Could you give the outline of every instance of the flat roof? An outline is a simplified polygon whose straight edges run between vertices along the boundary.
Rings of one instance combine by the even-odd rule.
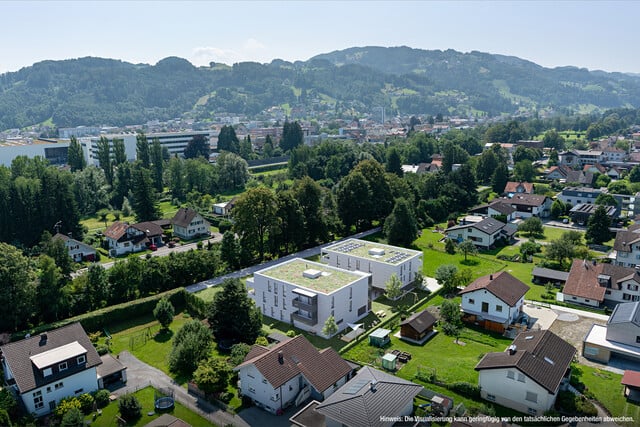
[[[361,258],[389,264],[396,265],[406,260],[422,254],[422,252],[404,248],[379,243],[356,239],[347,239],[347,240],[336,243],[323,248],[323,251],[328,251],[347,254]],[[377,255],[378,249],[384,250],[384,255]]]
[[[375,338],[383,338],[388,336],[391,332],[391,330],[380,328],[378,328],[369,335]]]
[[[87,353],[87,350],[77,341],[37,354],[29,357],[30,359],[38,369],[42,369],[83,354]]]
[[[594,344],[605,348],[613,352],[633,357],[633,358],[640,359],[640,348],[608,340],[606,338],[607,327],[598,324],[594,324],[583,342],[590,344]]]
[[[358,272],[353,272],[336,268],[323,264],[298,258],[258,271],[259,274],[297,286],[315,292],[329,294],[368,275],[369,274]],[[317,270],[321,274],[316,278],[305,277],[303,273],[310,269]]]

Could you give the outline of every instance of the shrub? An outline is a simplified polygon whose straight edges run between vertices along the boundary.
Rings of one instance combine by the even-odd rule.
[[[291,338],[295,337],[296,334],[294,330],[290,330],[286,332],[286,336]]]
[[[265,336],[260,336],[255,340],[255,344],[258,345],[264,346],[268,346],[268,341]]]
[[[87,393],[85,393],[79,396],[78,397],[78,401],[80,402],[81,408],[80,408],[84,414],[88,414],[92,412],[93,408],[94,400],[93,396]]]
[[[96,392],[95,391],[94,399],[96,403],[99,408],[103,408],[107,406],[110,402],[109,398],[110,394],[108,390],[103,389]]]
[[[61,400],[55,409],[54,413],[58,418],[62,418],[69,411],[74,408],[80,410],[82,405],[78,399],[74,397],[66,397]]]
[[[481,395],[479,387],[473,384],[466,382],[455,382],[451,384],[450,383],[449,387],[452,391],[470,398],[475,400],[476,399],[480,399]]]
[[[97,353],[102,356],[103,355],[104,355],[110,352],[109,346],[108,346],[104,344],[100,344],[102,345],[98,345],[96,348]]]
[[[102,331],[96,331],[98,332],[90,333],[89,335],[90,341],[95,344],[96,343],[97,343],[99,339],[102,335]]]
[[[219,230],[220,233],[225,234],[223,233],[227,231],[232,229],[233,223],[226,219],[222,220],[221,220],[218,226]]]
[[[137,398],[132,394],[126,394],[120,398],[118,404],[120,413],[125,420],[129,421],[133,421],[141,417],[141,406]]]
[[[223,392],[218,394],[218,399],[224,403],[229,403],[233,397],[233,394],[228,392]]]
[[[63,415],[60,426],[63,427],[84,427],[84,417],[82,413],[79,409],[75,408],[71,408]]]

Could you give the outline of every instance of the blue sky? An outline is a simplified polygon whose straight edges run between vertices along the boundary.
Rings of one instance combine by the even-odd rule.
[[[640,57],[638,53],[640,1],[546,1],[454,2],[424,1],[291,1],[239,1],[231,2],[195,1],[133,2],[125,1],[71,2],[0,1],[0,72],[14,71],[42,60],[95,56],[119,59],[129,62],[154,64],[166,56],[184,57],[196,65],[205,65],[212,61],[230,64],[241,61],[269,62],[273,59],[306,60],[315,55],[354,46],[407,46],[424,49],[454,49],[465,53],[473,50],[517,56],[547,67],[570,65],[601,70],[640,73]]]

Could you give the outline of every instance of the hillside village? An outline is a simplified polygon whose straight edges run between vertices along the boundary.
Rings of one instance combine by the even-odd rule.
[[[123,129],[80,128],[58,129],[59,138],[40,137],[41,129],[8,131],[0,148],[0,241],[0,293],[5,303],[0,309],[2,388],[0,392],[0,424],[23,425],[230,425],[334,426],[507,425],[565,425],[574,416],[632,426],[640,419],[640,236],[640,117],[637,110],[619,109],[595,117],[581,130],[573,130],[585,117],[534,118],[488,122],[448,117],[416,116],[392,118],[379,125],[365,119],[327,123],[283,120],[270,123],[222,121],[205,130],[193,123],[154,123]]]

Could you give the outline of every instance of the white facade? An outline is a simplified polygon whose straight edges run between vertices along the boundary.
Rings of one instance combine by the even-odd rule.
[[[208,235],[210,232],[210,224],[205,220],[204,220],[200,214],[196,214],[196,215],[186,227],[176,224],[173,225],[173,233],[174,235],[184,239],[191,239],[203,235]]]
[[[109,237],[105,237],[109,251],[111,256],[119,256],[128,253],[138,252],[147,249],[146,244],[143,239],[136,243],[129,239],[120,241]],[[130,237],[143,235],[143,232],[132,227],[127,227],[127,233]]]
[[[618,250],[615,254],[616,255],[615,264],[620,266],[627,267],[635,267],[640,264],[640,242],[630,245],[631,252],[627,252]]]
[[[80,241],[68,237],[65,241],[65,245],[70,256],[74,262],[81,262],[87,257],[91,258],[95,258],[96,252],[95,248]]]
[[[21,395],[22,400],[26,407],[28,413],[34,413],[38,416],[46,415],[52,411],[62,398],[73,396],[77,396],[84,393],[90,393],[97,390],[98,386],[96,368],[93,367],[45,386],[32,390]]]
[[[450,239],[459,242],[466,240],[471,240],[477,246],[488,248],[495,244],[502,236],[501,230],[498,230],[491,234],[486,233],[479,229],[473,227],[473,224],[468,224],[465,226],[456,226],[454,229],[445,231],[445,235]]]
[[[403,287],[409,285],[415,280],[418,273],[422,273],[422,252],[378,243],[355,239],[348,240],[331,245],[322,249],[321,259],[331,266],[352,271],[359,271],[371,273],[372,277],[372,285],[378,291],[384,291],[387,282],[394,273],[402,283]],[[396,256],[403,257],[395,261],[385,261]],[[351,246],[355,249],[348,250]]]
[[[479,383],[482,398],[530,415],[541,415],[553,406],[557,395],[558,389],[553,395],[544,388],[516,368],[483,369],[479,371]]]
[[[515,306],[510,306],[492,293],[483,288],[463,294],[462,297],[461,308],[463,312],[470,314],[476,315],[485,319],[504,324],[510,324],[518,318],[524,303],[524,296],[519,299]]]
[[[263,315],[292,324],[300,329],[324,336],[322,330],[328,316],[333,315],[339,332],[346,328],[349,323],[355,323],[367,315],[369,310],[368,289],[370,274],[359,272],[351,272],[297,258],[254,273],[253,279],[247,279],[247,286],[252,289],[250,295]],[[302,271],[307,269],[317,271],[322,274],[313,281],[302,278]],[[340,274],[344,280],[327,290],[323,283],[334,279]],[[277,271],[294,268],[300,274],[288,276],[286,280]]]
[[[39,156],[45,158],[52,164],[65,164],[67,161],[67,157],[69,142],[47,143],[16,143],[8,144],[0,147],[0,165],[9,167],[17,156],[25,156],[32,158]]]
[[[572,295],[563,294],[563,301],[565,302],[572,303],[576,303],[590,306],[595,307],[599,307],[601,303],[601,301],[586,298],[578,296]]]

